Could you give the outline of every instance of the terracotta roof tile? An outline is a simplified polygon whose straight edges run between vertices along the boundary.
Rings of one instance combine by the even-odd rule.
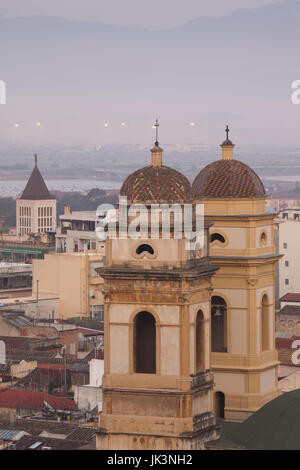
[[[72,400],[67,399],[48,394],[44,392],[26,391],[20,390],[10,389],[0,393],[0,407],[15,408],[19,408],[37,410],[41,410],[45,408],[44,401],[47,401],[53,408],[67,410],[72,409],[77,407],[76,403]]]
[[[163,203],[170,204],[177,203],[181,204],[186,203],[191,203],[193,200],[193,193],[191,185],[186,177],[174,169],[164,166],[149,166],[139,169],[127,177],[122,186],[120,192],[120,196],[127,196],[129,203],[139,203],[148,204],[155,203],[159,204]]]
[[[261,197],[265,196],[265,190],[263,184],[257,174],[248,166],[244,163],[237,160],[225,160],[221,159],[210,164],[200,171],[193,183],[193,189],[196,197],[219,197],[223,198],[228,197]]]
[[[285,302],[300,302],[300,293],[286,293],[282,298],[281,296],[280,301]]]
[[[296,315],[300,316],[300,305],[285,305],[278,313],[278,315],[284,314],[285,315]]]

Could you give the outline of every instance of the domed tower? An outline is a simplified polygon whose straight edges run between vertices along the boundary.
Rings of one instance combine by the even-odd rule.
[[[274,240],[274,215],[265,213],[266,194],[263,184],[256,173],[244,163],[233,159],[234,145],[228,137],[229,130],[227,125],[227,137],[222,146],[222,158],[210,164],[200,171],[193,184],[196,202],[204,204],[205,219],[212,224],[209,247],[212,263],[220,268],[212,280],[213,286],[211,301],[211,364],[215,378],[214,400],[216,414],[228,420],[242,421],[278,394],[277,383],[277,354],[275,348],[275,265],[279,258],[276,252]]]
[[[108,235],[105,267],[97,269],[104,279],[105,317],[105,373],[103,379],[103,407],[99,418],[98,449],[151,449],[199,449],[204,447],[204,442],[217,436],[212,398],[213,378],[210,367],[209,333],[210,329],[210,301],[211,278],[217,269],[209,261],[206,242],[197,257],[187,249],[187,239],[175,237],[174,220],[170,217],[170,237],[165,239],[159,217],[158,230],[152,237],[152,229],[141,230],[139,238],[125,237],[124,224],[119,218],[116,236]],[[127,217],[130,223],[136,223],[136,206],[143,204],[148,217],[154,205],[176,205],[177,209],[193,202],[194,195],[190,184],[186,177],[162,163],[162,151],[157,141],[152,151],[152,164],[133,173],[126,179],[119,195],[128,199]],[[207,225],[204,238],[208,236]]]

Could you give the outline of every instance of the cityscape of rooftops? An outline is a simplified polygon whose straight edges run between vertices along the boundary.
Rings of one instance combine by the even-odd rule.
[[[239,451],[299,450],[300,374],[300,142],[299,138],[300,86],[295,48],[299,41],[300,0],[162,0],[83,0],[0,0],[0,451],[16,451],[5,455],[9,464],[24,451],[68,451],[75,460],[82,450],[93,452],[103,467],[156,468],[162,465],[202,465],[204,456],[244,456]]]

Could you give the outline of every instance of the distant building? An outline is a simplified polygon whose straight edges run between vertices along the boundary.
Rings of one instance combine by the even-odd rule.
[[[300,230],[300,209],[287,209],[280,212],[275,221],[278,232],[278,252],[284,255],[279,261],[278,266],[278,296],[279,298],[288,293],[295,293],[300,292],[300,252],[299,248]]]
[[[43,319],[48,321],[53,319],[58,318],[58,303],[59,299],[56,297],[52,297],[50,296],[37,299],[37,293],[35,290],[35,297],[21,297],[1,298],[0,302],[5,306],[0,307],[0,316],[2,311],[7,309],[22,313],[29,317],[30,319],[34,319],[38,320],[42,318]]]
[[[19,236],[33,234],[39,234],[48,231],[56,231],[56,201],[55,197],[51,195],[39,170],[37,164],[37,157],[35,154],[35,166],[24,190],[20,198],[17,199],[16,204],[16,215],[17,235]]]
[[[97,411],[101,411],[102,401],[102,379],[104,372],[104,360],[93,359],[89,362],[90,380],[89,385],[78,386],[74,387],[74,400],[78,405],[78,409],[86,411],[91,411],[97,408]]]
[[[32,264],[0,262],[0,299],[19,296],[22,297],[30,296],[32,291]]]
[[[56,250],[58,253],[71,252],[78,252],[102,248],[104,251],[104,243],[97,238],[95,230],[98,219],[96,215],[96,211],[71,211],[69,206],[65,206],[64,214],[59,216],[59,227],[56,236]]]
[[[270,210],[270,209],[276,212],[281,211],[285,209],[289,209],[300,208],[300,191],[294,191],[286,191],[269,194],[266,203],[266,208]]]
[[[55,251],[55,241],[54,232],[43,233],[35,235],[23,236],[21,237],[17,236],[1,235],[0,242],[0,257],[1,261],[12,263],[16,262],[21,263],[31,263],[33,259],[43,259],[46,253],[50,253]]]
[[[298,305],[294,304],[288,305],[287,303],[276,315],[276,332],[280,334],[286,334],[286,336],[300,335],[300,305],[298,302]]]
[[[96,251],[88,251],[79,253],[58,253],[45,256],[45,260],[33,260],[33,295],[36,296],[38,284],[39,295],[40,299],[50,297],[59,299],[59,317],[64,319],[78,317],[98,318],[99,320],[103,320],[104,312],[103,295],[102,291],[103,287],[103,280],[100,275],[96,272],[96,268],[103,267],[104,256]]]
[[[25,415],[32,414],[39,411],[45,410],[46,408],[45,401],[55,410],[75,410],[77,407],[74,401],[48,394],[45,392],[37,392],[33,391],[9,389],[10,390],[3,391],[0,395],[0,416],[2,419],[8,418],[11,420],[15,420],[18,415]]]

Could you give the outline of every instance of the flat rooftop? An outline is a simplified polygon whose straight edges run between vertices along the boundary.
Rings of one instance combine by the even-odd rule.
[[[63,214],[59,216],[59,219],[62,220],[73,220],[92,221],[98,221],[98,217],[96,215],[96,211],[73,211],[69,214]]]
[[[4,262],[0,262],[0,273],[12,273],[17,272],[15,273],[22,272],[32,272],[32,264],[22,263],[14,263]]]

